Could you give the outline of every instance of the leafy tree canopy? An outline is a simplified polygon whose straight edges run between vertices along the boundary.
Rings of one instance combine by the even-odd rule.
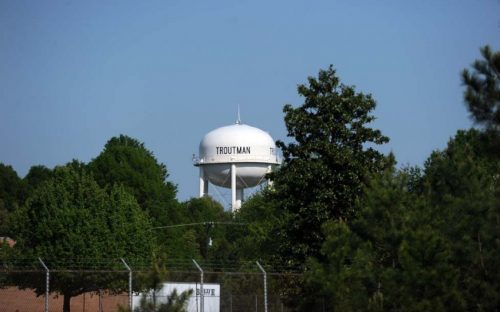
[[[221,204],[217,202],[208,196],[200,198],[193,198],[183,204],[185,210],[185,214],[192,223],[209,222],[209,223],[194,228],[197,242],[199,246],[199,250],[201,259],[209,260],[223,265],[229,258],[229,253],[230,247],[227,238],[227,233],[234,229],[230,224],[232,220],[231,214],[225,211]]]
[[[10,212],[14,211],[19,205],[23,190],[23,186],[21,178],[18,176],[16,171],[10,166],[0,163],[0,210],[6,210]]]
[[[262,261],[268,262],[272,260],[272,256],[279,246],[274,234],[277,225],[282,223],[281,217],[281,213],[274,204],[274,202],[268,200],[268,192],[265,190],[255,194],[249,198],[235,214],[234,221],[242,225],[232,228],[228,234],[228,239],[235,245],[234,255],[235,259],[244,262],[258,259]]]
[[[281,257],[303,264],[307,256],[319,255],[320,247],[324,237],[320,230],[322,224],[327,220],[336,219],[350,220],[355,214],[354,205],[358,197],[362,194],[363,186],[371,173],[381,170],[384,165],[384,156],[374,149],[373,145],[385,143],[389,140],[378,130],[366,126],[375,119],[371,114],[376,104],[372,97],[355,91],[354,87],[342,84],[331,65],[327,70],[320,70],[318,78],[308,77],[308,85],[298,85],[298,92],[304,99],[304,105],[294,108],[290,105],[284,106],[285,122],[289,136],[293,139],[289,144],[278,140],[277,145],[281,148],[284,158],[281,168],[273,173],[274,191],[271,196],[286,217],[282,230],[278,234],[282,243],[280,250]]]
[[[163,233],[165,249],[165,253],[171,258],[182,259],[207,259],[209,256],[209,247],[215,248],[225,240],[224,236],[220,233],[222,229],[209,224],[207,222],[222,221],[227,219],[222,206],[210,197],[204,197],[202,198],[193,198],[179,205],[174,209],[169,209],[169,218],[166,224],[167,228],[161,228],[156,231]],[[217,244],[214,246],[209,246],[209,241],[210,237]]]
[[[46,181],[53,177],[53,171],[50,169],[42,165],[37,165],[31,167],[28,173],[24,178],[23,180],[25,183],[27,189],[25,193],[29,194],[37,187],[45,181]]]
[[[74,269],[83,268],[101,268],[98,264],[106,264],[106,269],[115,268],[122,268],[119,259],[123,257],[132,262],[139,261],[150,261],[155,245],[151,230],[151,225],[146,215],[142,212],[134,198],[122,186],[113,186],[107,192],[99,186],[85,170],[77,170],[74,161],[70,166],[56,167],[52,178],[41,184],[28,198],[25,205],[14,214],[14,229],[16,244],[12,250],[15,255],[30,259],[42,258],[49,268],[56,269],[75,265]],[[126,278],[115,274],[100,274],[88,275],[76,274],[60,274],[51,281],[51,289],[64,296],[64,312],[70,311],[70,298],[79,294],[103,289],[120,290],[126,287]],[[16,277],[15,284],[22,288],[33,288],[39,295],[45,291],[45,278],[22,275]]]
[[[10,166],[0,163],[0,236],[5,236],[9,234],[8,218],[9,214],[16,210],[22,203],[23,199],[24,186],[16,171]]]
[[[168,221],[166,210],[170,207],[177,204],[176,198],[176,186],[167,180],[168,176],[166,165],[158,163],[152,152],[145,148],[144,144],[135,139],[121,134],[120,136],[111,138],[106,144],[101,154],[89,163],[90,170],[93,174],[95,179],[101,187],[109,187],[115,184],[123,185],[137,200],[142,209],[148,212],[153,219],[154,225],[164,225]]]

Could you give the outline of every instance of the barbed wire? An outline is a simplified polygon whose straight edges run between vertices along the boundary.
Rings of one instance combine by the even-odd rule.
[[[225,221],[227,222],[221,221],[206,221],[204,222],[189,223],[181,224],[159,226],[151,228],[151,230],[160,229],[164,229],[181,227],[185,227],[201,225],[208,225],[212,226],[217,225],[227,225],[240,226],[244,226],[248,224],[246,223],[233,222]]]

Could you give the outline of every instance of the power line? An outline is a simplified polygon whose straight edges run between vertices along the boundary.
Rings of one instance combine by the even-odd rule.
[[[247,225],[247,223],[227,222],[210,221],[206,222],[200,222],[194,223],[178,224],[174,225],[160,226],[151,228],[152,230],[157,229],[171,228],[182,227],[190,226],[203,225],[229,225],[242,226]]]

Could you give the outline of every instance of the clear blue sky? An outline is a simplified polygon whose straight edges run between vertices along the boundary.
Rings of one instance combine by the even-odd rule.
[[[178,185],[181,201],[198,194],[198,173],[191,160],[203,135],[214,128],[233,123],[240,104],[243,122],[266,130],[276,139],[286,139],[282,108],[285,103],[300,105],[303,101],[297,96],[296,86],[330,64],[334,65],[342,81],[372,95],[377,101],[375,126],[392,139],[381,151],[394,152],[400,164],[422,165],[432,150],[444,148],[457,129],[468,128],[472,125],[463,104],[459,72],[480,57],[479,48],[488,43],[496,50],[500,49],[500,0],[342,1],[26,1],[0,0],[0,162],[12,165],[22,178],[33,164],[51,167],[63,164],[74,158],[87,162],[99,154],[107,140],[116,135],[125,134],[141,140],[170,171],[170,180]]]

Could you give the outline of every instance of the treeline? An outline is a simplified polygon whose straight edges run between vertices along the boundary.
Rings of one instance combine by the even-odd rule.
[[[61,234],[75,230],[81,231],[81,225],[78,220],[92,220],[110,209],[115,213],[127,205],[134,207],[122,211],[124,219],[120,222],[134,224],[134,214],[148,222],[141,225],[155,245],[150,249],[158,256],[179,259],[202,259],[208,257],[207,243],[209,235],[214,237],[214,250],[225,235],[206,225],[169,228],[167,226],[216,221],[231,221],[231,215],[217,202],[209,198],[194,198],[182,203],[176,198],[177,186],[169,180],[166,166],[158,162],[154,155],[138,140],[125,135],[120,135],[109,140],[100,154],[88,163],[75,160],[52,169],[39,165],[31,167],[25,178],[20,178],[11,166],[0,164],[0,236],[9,237],[16,241],[16,249],[26,248],[33,249],[42,244],[56,246],[59,242],[63,245],[69,244]],[[39,228],[44,230],[48,228],[61,230],[61,232],[51,231],[52,239],[48,241],[41,241],[45,234],[35,232]],[[107,204],[90,202],[90,198],[99,198],[101,195],[115,207],[105,207]],[[99,238],[104,243],[112,243],[115,239],[104,234]],[[23,237],[20,232],[28,228],[30,237]],[[80,240],[88,245],[89,238],[80,234]],[[151,253],[139,255],[146,260],[151,260]],[[58,253],[48,253],[38,256],[57,257]],[[87,207],[89,215],[77,215]],[[70,258],[81,255],[75,254],[66,254]],[[105,228],[110,226],[106,223],[99,225]],[[103,257],[110,256],[104,249]],[[80,243],[71,241],[75,246]]]
[[[290,140],[276,142],[283,154],[283,163],[271,176],[273,187],[251,197],[236,214],[225,212],[222,206],[208,197],[181,202],[176,199],[176,187],[168,178],[167,170],[139,140],[124,136],[110,139],[100,154],[87,164],[76,161],[53,169],[35,165],[22,180],[10,166],[0,165],[0,209],[1,233],[16,240],[14,248],[2,248],[1,252],[9,256],[48,259],[53,266],[63,266],[56,259],[103,260],[124,257],[135,263],[159,263],[175,259],[202,259],[220,266],[244,265],[246,261],[259,260],[273,270],[291,270],[304,273],[283,279],[279,289],[291,310],[313,310],[317,304],[330,311],[498,311],[500,304],[500,54],[487,47],[481,49],[483,57],[462,73],[465,103],[477,128],[458,131],[444,150],[433,152],[422,167],[397,167],[394,155],[382,155],[375,147],[390,140],[378,130],[370,128],[376,103],[372,97],[342,83],[331,66],[297,88],[305,103],[297,107],[286,105],[283,113]],[[64,283],[54,290],[70,298],[80,292],[95,291],[96,285],[111,285],[114,281],[103,275],[98,283],[94,280],[87,285]],[[36,288],[42,293],[42,284],[18,281],[20,286]],[[222,226],[204,223],[209,221],[238,224],[245,226]],[[197,226],[167,226],[202,222]]]
[[[290,144],[278,141],[284,157],[283,165],[272,174],[273,188],[257,195],[244,205],[236,216],[239,221],[251,223],[250,234],[235,237],[236,251],[244,259],[257,255],[265,262],[302,270],[304,277],[283,280],[284,292],[289,306],[299,311],[319,309],[330,311],[498,311],[500,304],[500,54],[484,46],[481,59],[474,62],[471,70],[463,70],[462,77],[465,104],[478,128],[458,131],[444,150],[433,152],[422,167],[397,167],[393,155],[382,155],[374,147],[389,140],[380,131],[369,127],[375,103],[371,96],[360,93],[341,83],[333,68],[320,71],[318,77],[310,77],[307,84],[299,85],[298,92],[304,99],[304,104],[296,108],[286,104],[284,111]]]
[[[176,197],[177,186],[168,180],[168,171],[141,142],[131,137],[120,135],[109,140],[100,154],[88,163],[75,160],[52,169],[41,166],[33,166],[22,180],[11,166],[0,164],[0,235],[5,239],[0,244],[0,255],[3,269],[40,269],[39,257],[53,270],[123,270],[120,258],[124,258],[135,270],[147,270],[155,268],[157,274],[141,281],[141,276],[137,276],[134,285],[137,291],[151,284],[162,275],[168,261],[175,262],[177,258],[186,261],[214,258],[223,253],[226,243],[225,227],[211,227],[203,222],[231,220],[231,215],[218,203],[209,198],[194,198],[185,202],[179,202]],[[127,283],[120,274],[83,274],[59,275],[51,281],[51,291],[64,297],[64,311],[70,311],[70,299],[81,294],[103,290],[126,291]],[[45,293],[45,280],[42,275],[16,274],[0,275],[0,284],[34,289],[39,295]],[[6,237],[15,240],[15,245],[11,248],[6,245]],[[209,248],[208,244],[209,238],[215,242]],[[198,225],[173,227],[168,226],[188,225],[194,223]]]

